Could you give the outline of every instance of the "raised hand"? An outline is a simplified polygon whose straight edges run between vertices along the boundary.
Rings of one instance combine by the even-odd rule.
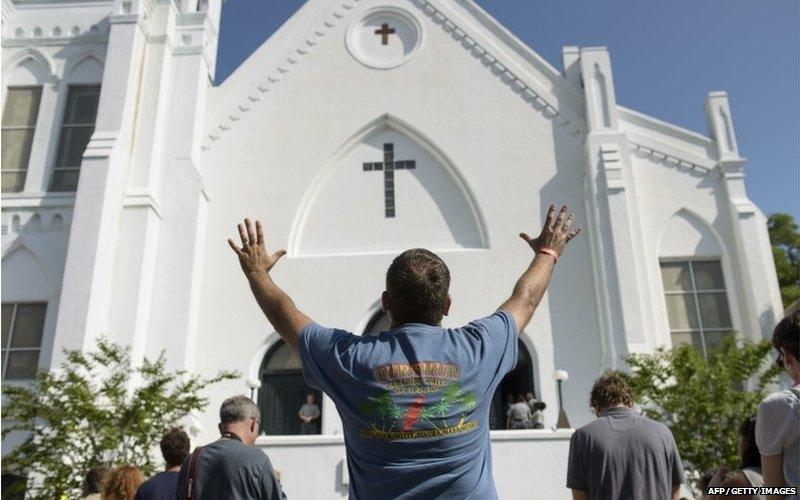
[[[570,241],[581,233],[581,226],[573,230],[572,225],[575,218],[574,213],[568,213],[568,208],[566,205],[562,206],[556,217],[555,210],[555,206],[551,204],[548,210],[544,226],[539,236],[534,238],[526,233],[520,233],[520,237],[526,241],[535,252],[539,252],[543,250],[551,250],[560,256],[569,241]]]
[[[270,255],[267,250],[264,238],[263,229],[260,221],[256,220],[254,228],[249,218],[244,218],[244,224],[237,225],[241,241],[242,247],[237,246],[235,242],[230,238],[227,240],[229,244],[238,257],[242,270],[248,277],[254,274],[262,273],[268,273],[274,266],[280,258],[286,254],[286,250],[279,250]]]

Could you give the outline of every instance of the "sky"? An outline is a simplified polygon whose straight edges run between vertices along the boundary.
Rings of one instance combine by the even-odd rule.
[[[728,92],[740,154],[748,159],[745,170],[748,195],[765,213],[786,212],[800,220],[800,3],[796,0],[546,0],[476,0],[481,6],[526,44],[556,67],[561,69],[561,46],[608,46],[611,57],[617,103],[708,136],[703,107],[708,91],[723,90]],[[303,0],[226,0],[222,13],[216,81],[222,82],[303,4]]]

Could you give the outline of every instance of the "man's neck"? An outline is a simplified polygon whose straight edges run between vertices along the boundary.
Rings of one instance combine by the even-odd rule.
[[[431,326],[441,327],[441,321],[434,325],[431,325],[428,323],[423,322],[419,321],[409,321],[401,323],[396,323],[392,321],[391,323],[390,321],[389,329],[394,329],[399,328],[408,324],[422,324],[426,325]]]
[[[619,404],[617,405],[605,408],[601,411],[599,413],[600,417],[601,416],[608,411],[614,409],[623,408],[630,409],[631,407],[624,404]]]
[[[222,438],[238,440],[246,444],[248,443],[244,438],[242,433],[237,431],[234,425],[226,428],[220,429],[221,434]],[[228,434],[228,436],[225,435]]]
[[[166,472],[179,472],[181,468],[181,465],[179,464],[174,466],[166,468]]]

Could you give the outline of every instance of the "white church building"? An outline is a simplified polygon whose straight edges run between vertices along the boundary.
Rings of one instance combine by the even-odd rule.
[[[258,444],[269,454],[290,499],[346,498],[349,481],[341,427],[333,402],[322,397],[321,435],[299,435],[297,411],[307,391],[298,362],[261,314],[227,242],[244,216],[264,220],[269,247],[289,250],[272,274],[304,311],[319,323],[367,334],[386,325],[379,303],[387,266],[399,251],[422,246],[438,252],[451,269],[453,306],[444,326],[456,326],[492,312],[507,296],[532,255],[517,233],[538,231],[549,203],[569,203],[584,231],[557,263],[552,285],[520,341],[519,365],[503,381],[493,402],[492,441],[496,482],[501,499],[564,498],[569,429],[553,431],[560,407],[555,371],[567,371],[562,404],[573,428],[591,421],[587,392],[600,371],[624,366],[624,356],[689,342],[706,354],[726,334],[752,340],[768,337],[782,310],[765,218],[745,193],[746,160],[739,153],[727,94],[714,90],[706,99],[707,136],[617,105],[610,53],[603,47],[564,47],[560,68],[554,67],[497,22],[473,0],[309,0],[220,85],[213,82],[222,0],[2,0],[2,382],[25,383],[36,370],[59,366],[64,348],[92,349],[99,335],[130,347],[135,360],[165,352],[170,367],[208,375],[224,369],[240,370],[241,378],[211,388],[208,410],[189,419],[197,444],[215,439],[218,405],[226,396],[251,393],[247,381],[261,381],[256,393],[266,429]],[[529,391],[547,404],[544,430],[502,431],[504,398]]]

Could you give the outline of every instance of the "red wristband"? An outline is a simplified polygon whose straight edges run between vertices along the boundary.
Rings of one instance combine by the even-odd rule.
[[[555,251],[549,248],[540,248],[538,253],[544,253],[549,255],[553,257],[554,261],[557,262],[559,257],[558,253]]]

